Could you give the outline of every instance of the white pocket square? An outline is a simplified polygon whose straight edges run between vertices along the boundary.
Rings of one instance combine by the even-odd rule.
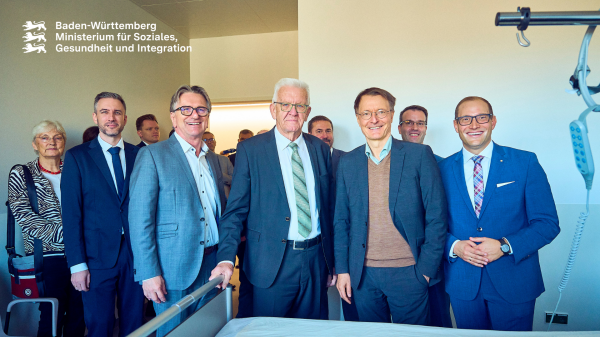
[[[515,182],[516,181],[513,181],[509,182],[501,183],[497,184],[497,188],[510,184]]]

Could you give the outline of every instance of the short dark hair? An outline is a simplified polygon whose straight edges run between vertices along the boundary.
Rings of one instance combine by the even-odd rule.
[[[244,129],[240,131],[238,137],[242,135],[243,134],[252,134],[253,137],[254,135],[254,134],[251,130],[245,129]]]
[[[415,110],[423,112],[425,116],[425,122],[427,122],[428,117],[428,113],[426,109],[424,107],[417,105],[410,105],[402,110],[400,113],[399,123],[402,123],[403,120],[402,117],[405,112],[409,110]]]
[[[97,126],[91,126],[84,131],[82,139],[83,141],[83,143],[85,143],[92,140],[97,137],[98,137],[99,133],[99,127]]]
[[[211,112],[211,102],[209,97],[206,91],[203,87],[197,86],[181,85],[172,97],[170,105],[170,109],[169,111],[173,112],[179,102],[180,97],[185,93],[194,93],[199,94],[203,96],[207,104],[208,111]]]
[[[380,88],[375,87],[371,87],[364,90],[359,93],[355,100],[354,105],[354,109],[357,114],[358,112],[358,108],[362,97],[366,95],[371,96],[381,96],[387,100],[391,111],[394,111],[395,101],[396,103],[396,98],[392,94],[385,90]]]
[[[322,121],[330,122],[332,130],[333,132],[333,124],[331,120],[325,116],[321,115],[319,115],[314,117],[309,121],[308,126],[308,132],[311,133],[312,131],[313,125],[315,122]]]
[[[97,111],[97,105],[99,101],[100,100],[106,98],[110,98],[119,100],[122,104],[126,113],[126,105],[124,100],[121,95],[117,94],[118,93],[106,92],[102,92],[97,95],[96,96],[94,102],[94,113],[98,112]]]
[[[158,122],[156,118],[153,114],[145,114],[147,115],[143,115],[137,118],[136,123],[136,128],[138,131],[142,129],[143,126],[143,122],[147,120],[156,122],[157,124]]]
[[[479,100],[485,102],[488,107],[489,113],[493,115],[493,110],[491,104],[485,99],[481,97],[475,96],[470,96],[463,98],[457,105],[455,109],[455,119],[458,118],[458,111],[460,106],[464,103],[471,101]]]

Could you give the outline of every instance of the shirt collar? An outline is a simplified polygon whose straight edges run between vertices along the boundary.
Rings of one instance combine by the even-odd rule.
[[[485,158],[491,159],[493,152],[494,142],[490,142],[490,144],[479,154],[478,155],[482,156]],[[472,157],[477,155],[472,153],[465,148],[463,147],[462,152],[463,150],[463,162],[466,163],[471,160]]]
[[[100,136],[97,136],[98,140],[101,147],[104,152],[108,151],[109,149],[113,147],[112,145],[103,140]],[[120,150],[124,150],[124,142],[122,136],[121,138],[117,144],[114,147],[118,147],[122,149]]]
[[[175,132],[174,131],[174,135],[180,144],[184,153],[186,153],[190,151],[192,151],[195,156],[196,149]],[[201,151],[198,157],[204,156],[209,149],[205,142],[203,142],[203,144],[201,148]]]
[[[274,133],[275,133],[275,138],[278,152],[280,152],[284,150],[288,147],[291,142],[291,141],[280,133],[278,129],[276,129]],[[298,146],[299,147],[303,145],[305,141],[304,140],[302,132],[299,137],[294,141]]]
[[[380,156],[379,155],[381,161],[390,151],[392,142],[392,136],[390,135],[384,147],[381,151]],[[365,145],[365,154],[366,154],[368,158],[374,157],[374,156],[367,142]]]

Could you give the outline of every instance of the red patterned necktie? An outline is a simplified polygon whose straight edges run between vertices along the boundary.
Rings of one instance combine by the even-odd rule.
[[[474,196],[475,212],[478,218],[481,211],[481,207],[482,205],[484,188],[482,167],[481,162],[485,156],[474,156],[470,159],[473,160],[475,164],[473,174],[474,192]]]

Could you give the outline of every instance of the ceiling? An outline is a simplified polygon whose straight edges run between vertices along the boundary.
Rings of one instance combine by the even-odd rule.
[[[179,0],[130,0],[143,9],[185,36],[191,39],[276,32],[287,31],[294,31],[298,29],[298,0],[193,0],[189,1]]]

